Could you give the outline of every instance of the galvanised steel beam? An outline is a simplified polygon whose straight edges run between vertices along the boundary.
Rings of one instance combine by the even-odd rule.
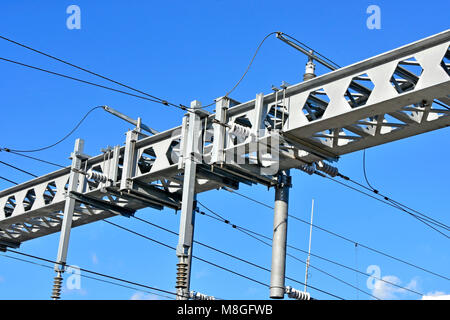
[[[253,100],[241,104],[225,97],[217,100],[216,108],[217,114],[202,113],[198,140],[201,146],[201,171],[195,182],[195,194],[226,186],[236,186],[236,182],[259,183],[271,186],[276,186],[278,172],[323,160],[335,161],[345,154],[445,127],[450,126],[450,111],[444,106],[450,102],[450,86],[449,61],[450,30],[438,34],[323,75],[279,90],[266,95],[260,94]],[[175,209],[179,208],[184,179],[183,157],[187,156],[185,152],[186,122],[180,126],[145,138],[138,129],[128,132],[126,145],[83,161],[77,192],[81,194],[133,210],[137,210],[150,206],[157,208],[167,207]],[[0,192],[0,242],[15,244],[60,231],[66,192],[70,171],[68,167],[23,183]],[[74,210],[73,227],[114,216],[112,212],[81,206]],[[358,90],[362,85],[369,90]]]

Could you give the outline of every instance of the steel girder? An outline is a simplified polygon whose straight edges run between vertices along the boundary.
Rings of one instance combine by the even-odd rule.
[[[202,123],[199,135],[201,153],[198,157],[196,193],[227,186],[236,189],[240,183],[274,185],[279,170],[294,168],[321,160],[337,160],[341,155],[437,129],[450,126],[450,113],[448,109],[450,88],[449,58],[450,30],[292,86],[284,86],[267,95],[258,94],[255,99],[244,103],[239,103],[225,97],[217,99],[215,114],[199,111]],[[125,213],[147,207],[180,209],[185,155],[185,139],[189,121],[185,115],[182,126],[148,137],[137,130],[128,132],[125,146],[118,147],[84,161],[76,193],[77,204],[72,227],[115,216],[123,206]],[[68,167],[23,183],[0,192],[0,244],[12,246],[28,240],[60,231],[67,188],[70,171]],[[271,147],[271,152],[260,153],[261,146]]]

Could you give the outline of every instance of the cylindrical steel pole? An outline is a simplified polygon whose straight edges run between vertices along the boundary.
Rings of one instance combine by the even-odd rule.
[[[287,232],[288,212],[288,208],[290,181],[289,170],[280,173],[278,185],[275,188],[274,224],[273,234],[272,251],[271,281],[270,284],[270,298],[277,299],[283,299],[285,292],[285,272],[286,252]]]

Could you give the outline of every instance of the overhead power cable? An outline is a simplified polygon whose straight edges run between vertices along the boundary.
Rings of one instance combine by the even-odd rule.
[[[394,207],[403,211],[407,210],[406,209],[416,213],[421,218],[431,223],[436,226],[444,229],[448,231],[450,231],[450,226],[423,213],[409,207],[379,192],[378,190],[369,188],[358,182],[350,178],[346,177],[345,176],[345,180],[349,181],[367,190],[372,192],[381,197],[385,200],[391,203],[390,205]]]
[[[347,184],[325,175],[319,174],[321,176],[335,182],[340,184],[348,188],[358,192],[390,206],[400,210],[415,218],[419,221],[423,223],[435,231],[447,238],[450,238],[449,236],[432,226],[431,224],[435,225],[439,227],[441,226],[431,221],[427,220],[427,218],[421,217],[405,209],[398,205],[393,204],[393,203],[376,197],[363,191],[353,187]]]
[[[368,250],[409,266],[430,274],[448,281],[450,281],[450,278],[413,263],[407,261],[399,258],[392,255],[366,245],[325,228],[320,226],[316,224],[312,224],[313,227],[319,230],[329,234],[340,239]],[[273,210],[275,208],[272,206],[264,203],[253,198],[247,196],[243,194],[227,188],[222,188],[231,193],[235,194],[248,200]],[[289,217],[295,220],[305,224],[309,226],[310,222],[289,213]]]
[[[80,70],[108,81],[131,90],[139,93],[149,97],[153,99],[153,102],[157,102],[165,105],[169,105],[180,109],[185,110],[188,108],[180,104],[177,105],[148,93],[125,84],[121,82],[117,81],[105,76],[74,64],[39,50],[33,48],[24,44],[5,37],[0,35],[0,39],[2,39],[9,42],[22,47],[29,50],[65,64]]]
[[[378,300],[380,300],[381,299],[368,292],[361,289],[342,279],[333,275],[332,274],[312,265],[309,262],[309,267],[334,279],[363,293]],[[236,229],[248,235],[267,246],[271,248],[272,246],[271,244],[261,239],[260,239],[256,236],[252,236],[245,231],[240,228]],[[306,265],[306,261],[302,260],[295,256],[289,253],[286,253],[286,256],[290,256],[289,257]]]
[[[6,178],[2,176],[0,176],[0,180],[1,179],[15,185],[18,185],[18,183],[9,179]]]
[[[407,213],[435,231],[439,233],[447,238],[450,238],[449,236],[434,227],[430,224],[443,228],[449,231],[450,229],[449,227],[441,223],[436,224],[433,219],[419,212],[414,211],[423,217],[420,217],[412,213],[405,210],[405,206],[398,202],[392,200],[385,196],[383,196],[386,201],[390,202],[392,206],[398,209]],[[340,66],[333,61],[322,55],[316,52],[321,58],[314,57],[312,53],[314,50],[298,40],[291,36],[285,34],[286,37],[291,39],[299,45],[297,49],[332,70],[340,69]],[[368,189],[376,194],[379,194],[379,191],[374,188],[370,183],[367,177],[365,163],[366,150],[364,148],[363,155],[363,167],[364,177],[370,189]],[[282,38],[283,33],[279,32],[277,35],[282,41],[286,42],[288,41]],[[448,109],[450,109],[444,105],[434,99],[433,102]],[[316,172],[316,174],[323,175]],[[339,175],[343,178],[345,176]],[[308,53],[307,49],[310,50]],[[361,193],[365,194],[364,192]]]
[[[256,49],[245,71],[240,78],[236,83],[224,96],[224,97],[228,97],[240,84],[249,71],[260,49],[263,44],[270,36],[275,35],[281,34],[287,37],[301,45],[309,50],[314,52],[316,55],[321,57],[331,63],[336,69],[341,67],[339,65],[322,55],[310,47],[291,36],[285,33],[280,32],[278,31],[274,31],[276,32],[271,32],[266,35],[259,44]],[[202,108],[206,108],[214,104],[214,102],[207,105],[202,107]]]
[[[7,148],[0,148],[0,152],[3,151],[23,157],[37,161],[51,165],[61,168],[65,168],[67,166],[65,166],[58,164],[45,160],[27,155],[19,153],[18,153]]]
[[[261,47],[266,40],[266,39],[275,34],[277,34],[277,32],[272,32],[267,34],[259,44],[256,49],[245,71],[240,78],[235,84],[223,97],[228,97],[240,84],[250,69]],[[202,108],[206,108],[214,104],[216,102],[214,102],[207,105],[202,107]]]
[[[102,108],[102,106],[98,106],[91,108],[82,118],[71,131],[66,134],[65,136],[54,143],[50,145],[35,149],[25,150],[20,150],[8,148],[0,148],[1,152],[2,151],[12,152],[16,154],[21,153],[29,153],[42,151],[53,147],[57,145],[65,140],[77,130],[90,113],[97,109]],[[42,161],[44,160],[39,160]]]
[[[369,181],[366,172],[366,149],[364,149],[363,152],[363,172],[365,180],[367,184],[374,192],[378,193],[378,191],[373,187],[372,186]]]
[[[377,280],[410,292],[414,293],[418,295],[423,296],[423,294],[414,290],[406,288],[394,283],[372,275],[359,270],[348,266],[330,259],[324,257],[317,254],[311,253],[307,251],[291,245],[287,244],[287,247],[292,249],[303,253],[308,254],[319,259],[341,267],[362,275],[373,278]],[[240,226],[236,226],[236,229],[241,230],[247,233],[254,235],[256,240],[261,241],[256,237],[260,237],[269,241],[273,240],[269,237]],[[300,262],[306,264],[305,260]],[[296,257],[291,255],[293,258],[297,259]]]
[[[257,237],[260,237],[271,241],[271,238],[243,227],[233,224],[228,220],[224,220],[220,222],[223,222],[230,225],[235,229],[249,236],[270,247],[271,247],[271,244]],[[379,298],[361,289],[356,287],[349,283],[327,272],[310,264],[310,267],[333,278],[338,281],[343,283],[376,299],[380,299]],[[306,262],[291,254],[287,253],[287,257],[288,256],[306,265]],[[221,221],[220,220],[212,216],[202,212],[199,213],[206,216],[211,217],[217,220]],[[215,212],[206,206],[201,204],[207,211]],[[293,246],[288,245],[289,248]],[[385,281],[390,284],[392,283]],[[299,250],[301,249],[295,248]],[[378,279],[382,281],[382,279]],[[420,293],[416,293],[420,295]],[[369,276],[371,275],[366,275]]]
[[[0,160],[0,163],[16,170],[24,173],[34,177],[38,177],[38,176],[32,173],[30,173],[30,172],[19,168],[15,166]]]
[[[266,268],[242,258],[236,256],[228,253],[224,251],[194,240],[194,242],[200,245],[240,261],[265,271],[270,272],[270,269]],[[134,216],[134,218],[142,222],[172,234],[174,235],[178,235],[178,233],[148,221],[144,219],[140,218]],[[241,230],[245,233],[249,232],[267,239],[271,240],[270,238],[257,233],[242,227],[236,225],[236,229]],[[397,285],[376,277],[374,278],[392,285],[400,287],[400,288],[408,290],[408,289]],[[321,256],[310,254],[327,261],[333,263],[337,264],[334,261],[320,257]],[[289,245],[287,246],[302,252],[307,252]],[[367,276],[371,276],[360,271],[352,269],[353,270],[361,273]],[[295,256],[290,255],[293,258],[297,260],[303,262]],[[410,291],[422,296],[423,295],[419,293],[411,290]],[[346,268],[350,268],[349,267],[339,264],[340,265]],[[202,213],[207,216],[212,217],[206,214]],[[259,241],[261,239],[255,238]],[[369,293],[365,292],[366,294],[370,295]],[[296,280],[298,284],[299,283],[300,282]],[[300,284],[304,285],[304,283],[300,283]],[[341,281],[341,279],[338,280]]]
[[[363,169],[364,177],[368,187],[361,184],[354,180],[344,176],[340,176],[346,179],[359,186],[380,196],[385,200],[391,202],[395,206],[399,206],[405,208],[414,212],[421,216],[427,220],[431,223],[448,231],[450,231],[450,227],[443,223],[437,220],[407,206],[397,201],[396,201],[385,195],[371,185],[368,179],[366,169],[366,151],[364,148],[363,155]]]
[[[106,280],[90,276],[84,274],[80,274],[81,277],[93,280],[104,283],[106,283],[117,286],[133,290],[134,291],[140,291],[157,296],[166,298],[172,300],[174,300],[174,298],[154,292],[148,291],[141,288],[137,288],[129,286],[119,283]],[[55,268],[54,267],[34,262],[30,260],[20,258],[11,256],[10,255],[2,254],[4,257],[27,263],[38,266],[48,269],[52,270]]]
[[[270,269],[260,266],[254,263],[247,260],[228,253],[224,251],[205,244],[197,241],[194,242],[206,247],[215,251],[233,258],[263,270],[270,272]],[[226,271],[242,277],[257,283],[266,287],[270,287],[270,286],[258,280],[249,277],[224,267],[193,255],[192,257],[196,259],[212,265],[216,267]],[[149,237],[137,232],[106,220],[104,221],[121,229],[154,242],[161,245],[176,251],[176,248]],[[170,233],[178,236],[178,233],[163,227],[159,226],[148,221],[137,217],[133,217],[140,221],[153,226]],[[344,299],[338,296],[318,288],[310,286],[310,288],[315,290],[329,295],[339,299],[344,300]],[[304,283],[289,277],[285,278],[299,284],[304,285]]]
[[[73,266],[69,265],[66,264],[65,267],[70,267],[75,268],[80,270],[80,271],[110,279],[126,283],[140,287],[161,292],[172,295],[177,296],[177,293],[153,287],[139,283],[131,281],[121,278],[94,271],[87,269]],[[37,256],[17,251],[9,249],[8,248],[8,252],[24,256],[49,263],[62,265],[62,263],[51,260]]]
[[[219,265],[194,255],[191,256],[196,259],[206,263],[223,270],[241,277],[246,279],[264,286],[269,287],[266,283],[260,281],[250,277],[238,272],[232,270]],[[112,222],[111,221],[103,220],[105,222],[116,227],[143,238],[153,242],[170,249],[175,250],[176,250],[176,248],[172,246],[166,244],[162,242],[149,237],[135,231]]]
[[[0,60],[1,60],[18,65],[25,67],[43,72],[61,77],[97,87],[116,92],[124,94],[138,98],[152,102],[161,103],[159,100],[157,100],[138,95],[132,93],[106,86],[102,85],[89,81],[78,78],[49,70],[27,64],[17,61],[1,57],[0,56]]]

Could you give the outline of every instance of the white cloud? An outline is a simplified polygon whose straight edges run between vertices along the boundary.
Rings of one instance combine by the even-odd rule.
[[[445,294],[444,292],[438,291],[434,291],[436,292],[430,292],[423,296],[422,299],[423,300],[450,300],[450,294]]]
[[[156,295],[152,294],[145,293],[141,292],[137,291],[139,292],[135,292],[130,298],[130,300],[157,300],[159,299]]]
[[[388,275],[380,278],[385,281],[377,280],[375,282],[374,287],[372,291],[372,294],[380,299],[384,300],[401,299],[401,296],[408,293],[407,289],[413,290],[417,288],[417,280],[413,279],[405,286],[401,284],[401,282],[399,278],[393,275]],[[405,289],[395,286],[389,283],[404,287]]]

